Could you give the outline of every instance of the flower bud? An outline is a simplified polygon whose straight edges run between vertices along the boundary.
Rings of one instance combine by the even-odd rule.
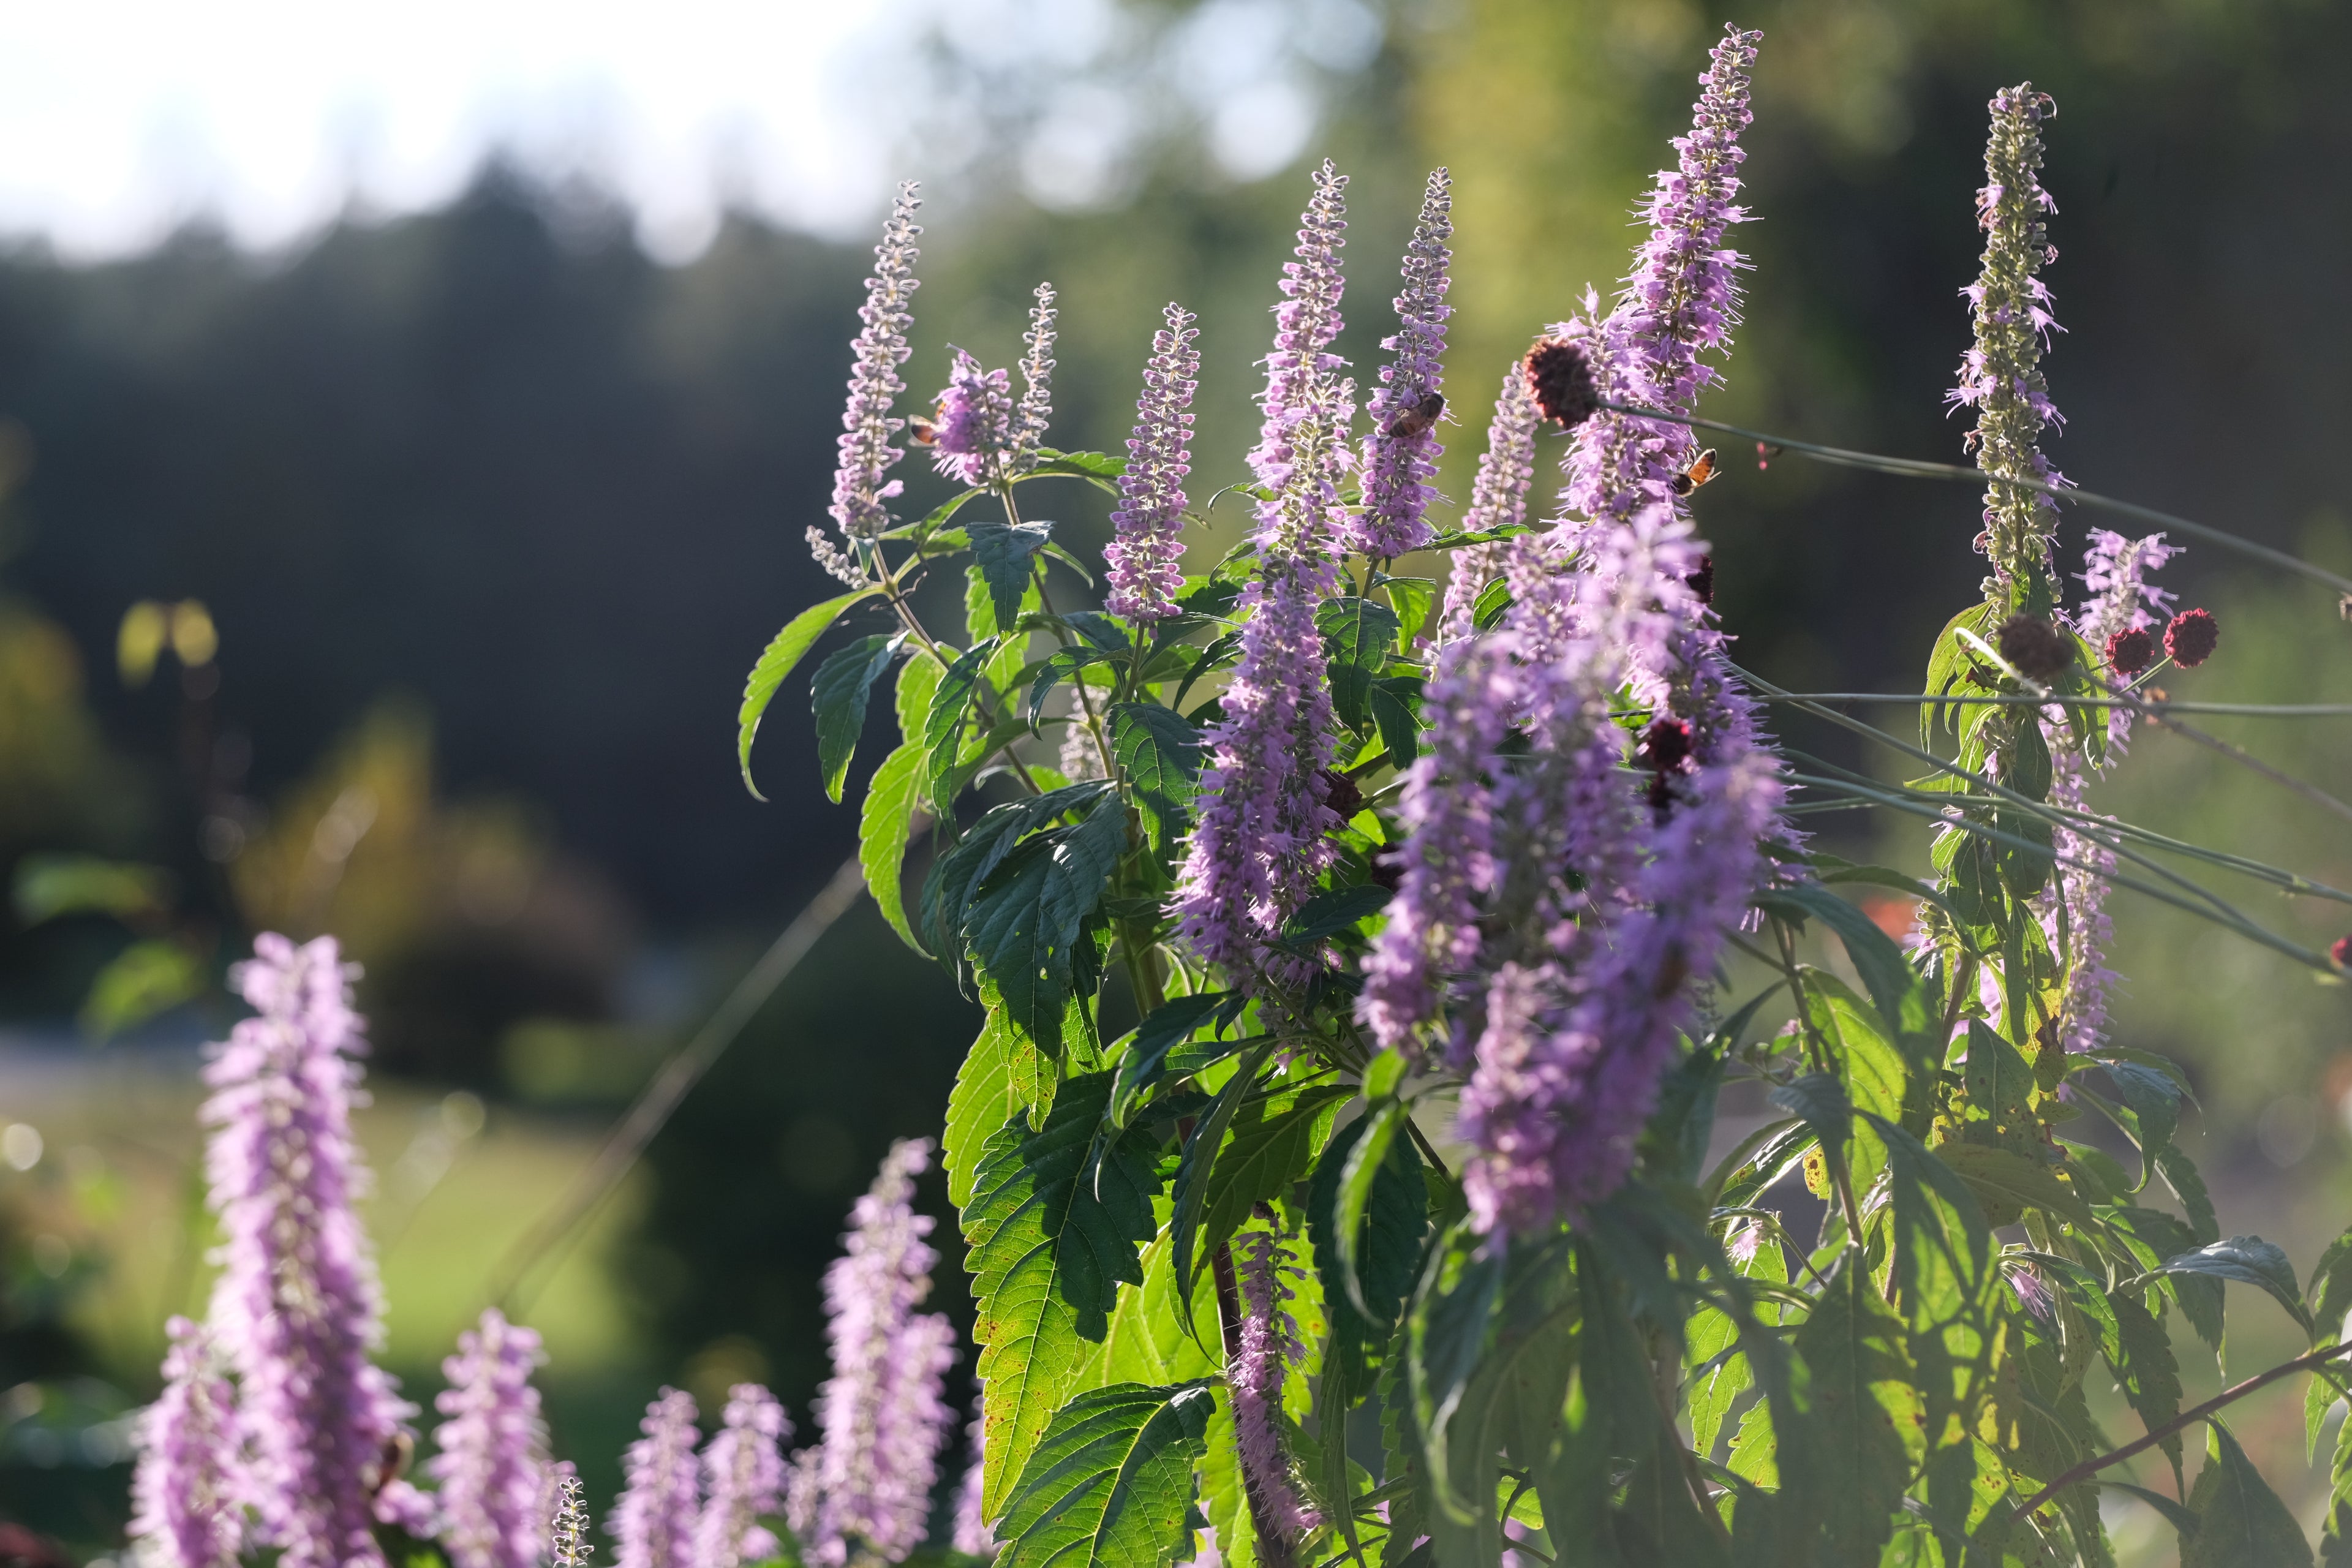
[[[2005,620],[1996,631],[1994,642],[2001,656],[2021,674],[2035,681],[2046,681],[2063,673],[2074,659],[2074,640],[2065,631],[2046,619],[2021,614]]]

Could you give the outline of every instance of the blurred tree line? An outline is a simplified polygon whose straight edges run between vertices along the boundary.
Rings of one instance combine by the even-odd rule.
[[[735,218],[698,260],[656,266],[593,190],[541,187],[496,166],[446,211],[338,226],[294,254],[257,259],[196,230],[137,260],[68,268],[27,249],[0,258],[0,450],[12,464],[0,619],[0,855],[85,848],[165,864],[225,935],[260,918],[354,924],[394,1068],[500,1088],[499,1043],[542,1014],[589,1023],[627,1014],[646,952],[684,953],[689,995],[712,994],[847,852],[855,825],[817,792],[808,728],[782,702],[754,757],[771,805],[743,793],[728,746],[741,674],[782,617],[826,591],[801,535],[823,518],[865,252]],[[1942,401],[1965,343],[1986,97],[2028,77],[2060,101],[2044,181],[2059,201],[2053,394],[2070,423],[2054,459],[2081,482],[2337,560],[2352,552],[2327,459],[2351,412],[2347,315],[2333,304],[2352,238],[2338,63],[2352,50],[2352,9],[2321,0],[1766,0],[1735,15],[1766,32],[1747,177],[1749,317],[1715,416],[1840,444],[1959,461]],[[1422,171],[1448,163],[1458,191],[1447,489],[1463,497],[1496,381],[1532,335],[1623,270],[1633,214],[1728,8],[1674,0],[1436,0],[1390,6],[1378,53],[1328,87],[1316,138],[1351,173],[1348,352],[1369,383]],[[800,1405],[822,1373],[817,1282],[847,1205],[890,1137],[932,1131],[974,1016],[949,982],[861,913],[840,928],[653,1146],[651,1197],[622,1282],[644,1309],[653,1366],[764,1371]],[[919,398],[944,381],[948,342],[1009,363],[1037,279],[1062,290],[1056,444],[1118,449],[1159,304],[1178,298],[1203,316],[1199,496],[1239,475],[1278,271],[1305,184],[1297,171],[1238,184],[1175,134],[1137,145],[1109,205],[1052,208],[1024,198],[1010,165],[959,152],[933,202],[909,381]],[[1933,631],[1976,590],[1974,496],[1733,452],[1699,504],[1739,657],[1791,688],[1913,690]],[[2312,1093],[2352,1048],[2341,994],[2277,981],[2258,954],[2233,958],[2227,1002],[2193,978],[2212,943],[2126,900],[2118,918],[2136,1042],[2232,1066],[2210,1102],[2242,1123],[2277,1096]],[[2318,594],[2232,574],[2199,548],[2168,575],[2225,611],[2223,651],[2195,692],[2286,701],[2352,695],[2352,634]],[[2347,825],[2274,813],[2265,785],[2143,736],[2138,805],[2197,793],[2178,823],[2227,841],[2252,818],[2294,841],[2247,847],[2352,883]],[[123,609],[137,599],[201,599],[220,627],[216,690],[125,689],[105,672]],[[0,935],[0,1008],[55,1013],[106,949],[88,924]],[[362,784],[377,797],[340,892],[304,889]],[[2342,726],[2284,742],[2305,777],[2352,777]],[[1098,542],[1104,507],[1074,487],[1060,523]],[[1842,736],[1784,726],[1796,745],[1876,768]],[[2336,935],[2325,912],[2264,910],[2307,938]],[[190,752],[184,710],[201,700],[207,743]],[[587,1074],[592,1101],[642,1074]],[[910,505],[940,492],[908,464]]]

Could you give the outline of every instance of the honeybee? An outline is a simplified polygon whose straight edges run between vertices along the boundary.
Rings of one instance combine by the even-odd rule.
[[[935,420],[920,416],[913,416],[908,421],[908,432],[910,438],[917,446],[926,447],[933,447],[939,438],[939,431]]]
[[[1671,482],[1674,492],[1677,497],[1686,496],[1716,477],[1717,470],[1717,455],[1716,449],[1710,447],[1702,451],[1695,461]]]
[[[1445,400],[1442,394],[1433,390],[1423,393],[1415,404],[1402,414],[1389,426],[1386,434],[1391,440],[1409,440],[1419,437],[1430,429],[1444,410]]]

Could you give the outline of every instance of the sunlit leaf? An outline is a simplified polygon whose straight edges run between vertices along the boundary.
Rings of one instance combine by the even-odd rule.
[[[756,797],[762,798],[752,783],[749,758],[761,720],[779,687],[810,648],[845,610],[880,591],[866,587],[814,605],[793,617],[770,642],[748,677],[739,713],[739,763],[747,787]]]

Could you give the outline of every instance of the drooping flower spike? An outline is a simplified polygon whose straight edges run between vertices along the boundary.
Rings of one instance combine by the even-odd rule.
[[[890,443],[905,425],[890,412],[904,385],[898,368],[910,355],[906,333],[911,325],[910,299],[919,285],[912,269],[919,253],[914,242],[922,231],[912,220],[919,204],[914,181],[900,184],[876,254],[876,265],[860,313],[863,327],[856,338],[831,512],[842,533],[852,540],[870,538],[890,525],[887,502],[901,491],[901,482],[886,477],[904,452]]]
[[[786,1475],[780,1447],[792,1430],[782,1405],[766,1388],[752,1383],[732,1387],[719,1432],[712,1437],[703,1457],[706,1499],[694,1537],[694,1568],[738,1568],[738,1564],[763,1562],[779,1554],[779,1542],[758,1520],[779,1510]]]
[[[1445,322],[1453,309],[1444,300],[1449,283],[1451,191],[1448,172],[1442,167],[1431,173],[1402,268],[1402,288],[1395,301],[1401,328],[1382,344],[1393,354],[1367,408],[1373,427],[1365,443],[1363,510],[1347,522],[1349,547],[1378,559],[1394,558],[1423,547],[1433,534],[1423,514],[1433,491],[1427,482],[1443,450],[1434,427],[1446,405],[1442,390]]]
[[[870,1189],[855,1204],[844,1254],[827,1270],[824,1286],[834,1374],[820,1389],[816,1413],[823,1440],[802,1455],[793,1485],[789,1519],[806,1562],[839,1568],[859,1546],[888,1562],[901,1561],[924,1540],[938,1456],[954,1419],[943,1397],[944,1374],[954,1360],[953,1336],[944,1315],[917,1310],[928,1294],[937,1255],[925,1240],[934,1222],[912,1208],[914,1179],[929,1163],[929,1142],[908,1139],[893,1145]]]
[[[132,1492],[134,1513],[128,1531],[142,1562],[157,1568],[226,1568],[236,1561],[242,1531],[235,1470],[238,1444],[235,1394],[205,1328],[184,1317],[173,1316],[166,1325],[169,1346],[163,1365],[164,1390],[140,1418]]]
[[[1110,612],[1137,621],[1161,620],[1176,613],[1175,595],[1181,583],[1183,483],[1190,471],[1190,445],[1193,418],[1191,407],[1200,370],[1194,314],[1171,302],[1164,309],[1165,326],[1155,335],[1152,353],[1145,369],[1133,434],[1128,441],[1129,460],[1119,481],[1121,505],[1110,514],[1115,537],[1107,548]]]
[[[2050,399],[2039,361],[2051,332],[2059,329],[2051,312],[2051,295],[2038,274],[2054,257],[2042,220],[2056,205],[2037,180],[2043,153],[2038,126],[2055,112],[2053,100],[2027,83],[1998,92],[1990,102],[1991,130],[1985,158],[1987,183],[1978,195],[1978,222],[1987,237],[1978,280],[1961,291],[1973,306],[1974,338],[1948,403],[1975,409],[1978,422],[1968,438],[1988,483],[1983,531],[1976,542],[1993,565],[1987,595],[2005,598],[2012,610],[2049,611],[2051,556],[2058,507],[2050,496],[2001,481],[2023,479],[2054,486],[2067,483],[2038,448],[2042,430],[2063,421]]]
[[[649,1406],[641,1425],[642,1436],[629,1447],[625,1458],[625,1488],[612,1515],[610,1529],[617,1543],[616,1562],[620,1568],[695,1568],[695,1537],[700,1511],[700,1479],[696,1458],[698,1409],[692,1395],[683,1391],[664,1388]]]
[[[486,1310],[476,1328],[460,1334],[457,1353],[443,1363],[449,1386],[436,1397],[436,1406],[446,1418],[435,1431],[437,1452],[429,1463],[445,1521],[440,1538],[453,1568],[536,1568],[549,1521],[542,1512],[547,1494],[545,1434],[538,1392],[529,1379],[542,1358],[539,1333],[509,1323],[496,1308]]]
[[[208,1324],[239,1385],[238,1423],[245,1455],[240,1487],[256,1511],[258,1542],[281,1547],[285,1568],[338,1568],[383,1561],[372,1530],[389,1458],[413,1408],[397,1398],[393,1380],[369,1359],[382,1339],[381,1300],[372,1251],[352,1205],[368,1176],[350,1125],[365,1046],[336,942],[325,936],[301,945],[266,932],[233,980],[259,1016],[238,1024],[205,1070],[214,1092],[202,1115],[215,1130],[205,1155],[212,1199],[225,1239]]]

